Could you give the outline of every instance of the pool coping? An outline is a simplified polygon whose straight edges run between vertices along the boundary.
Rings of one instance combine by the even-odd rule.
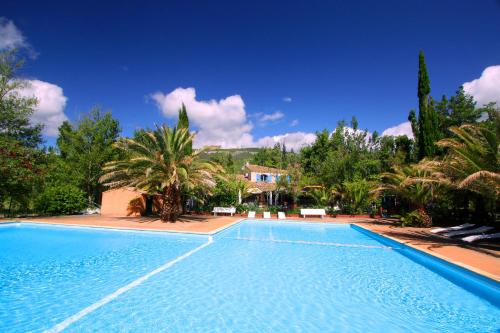
[[[143,231],[165,233],[185,234],[189,234],[211,236],[216,234],[236,224],[241,222],[247,218],[242,218],[208,232],[194,231],[170,230],[165,230],[150,228],[134,228],[117,226],[101,225],[79,224],[63,223],[43,221],[19,220],[14,219],[10,221],[0,221],[0,225],[2,224],[17,223],[24,223],[41,224],[66,226],[73,227],[81,227],[101,229],[113,229],[117,230],[138,231]]]
[[[459,262],[435,252],[430,251],[424,248],[418,247],[408,242],[405,242],[397,238],[383,234],[360,225],[356,223],[352,223],[352,224],[364,230],[377,235],[398,243],[408,247],[419,252],[432,256],[449,263],[471,272],[482,276],[488,278],[492,280],[500,283],[500,277],[496,275],[487,272],[478,268]]]

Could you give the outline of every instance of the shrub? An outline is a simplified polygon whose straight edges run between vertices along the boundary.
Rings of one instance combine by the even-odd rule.
[[[418,210],[414,210],[410,212],[402,215],[400,219],[400,225],[404,227],[427,227],[429,226],[426,220]]]
[[[60,185],[58,186],[54,186],[46,187],[38,196],[35,201],[35,208],[38,212],[46,214],[70,214],[77,213],[84,209],[86,205],[85,194],[77,187],[73,185]]]

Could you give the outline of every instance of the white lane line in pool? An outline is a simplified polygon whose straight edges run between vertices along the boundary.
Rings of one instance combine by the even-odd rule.
[[[111,294],[110,294],[93,304],[85,308],[79,312],[69,317],[63,321],[49,329],[43,332],[52,333],[60,332],[75,322],[113,300],[122,294],[141,284],[151,277],[167,269],[179,262],[213,243],[213,237],[209,235],[208,241],[200,246],[168,262],[147,274],[137,279],[125,286],[120,288]]]
[[[358,244],[351,244],[339,243],[327,242],[305,241],[299,240],[293,241],[287,240],[265,239],[260,239],[240,237],[237,237],[232,239],[251,241],[273,242],[276,243],[298,244],[315,245],[328,246],[343,247],[366,248],[389,249],[394,249],[393,247],[387,246],[366,245]]]

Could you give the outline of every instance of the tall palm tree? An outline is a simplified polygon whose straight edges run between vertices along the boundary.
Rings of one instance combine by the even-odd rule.
[[[175,222],[178,218],[182,211],[182,193],[185,192],[210,194],[211,189],[216,185],[215,176],[223,171],[221,166],[213,162],[201,159],[200,154],[209,148],[197,150],[187,148],[192,146],[194,135],[186,128],[182,127],[172,128],[157,125],[155,131],[143,131],[135,139],[125,138],[118,141],[115,146],[124,153],[124,159],[108,162],[104,168],[105,173],[100,180],[104,185],[114,188],[127,186],[147,191],[149,193],[158,193],[162,195],[162,206],[160,214],[161,220]],[[192,191],[195,189],[202,189],[202,191]]]

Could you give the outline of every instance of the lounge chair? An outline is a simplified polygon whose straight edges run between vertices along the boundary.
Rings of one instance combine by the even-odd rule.
[[[491,234],[486,234],[476,235],[468,236],[461,239],[464,241],[470,243],[479,241],[483,240],[496,239],[500,239],[500,233],[495,233]]]
[[[264,212],[263,214],[263,218],[266,219],[270,219],[271,217],[271,216],[270,212]]]
[[[448,237],[452,237],[466,235],[470,235],[484,233],[495,228],[492,227],[484,226],[476,228],[475,229],[463,230],[454,231],[444,234],[444,236]]]
[[[435,228],[430,230],[431,233],[440,233],[447,232],[456,231],[473,227],[476,225],[474,224],[466,223],[464,224],[452,227],[442,228]]]
[[[286,216],[284,212],[278,212],[278,219],[286,219]]]
[[[248,214],[248,216],[246,217],[251,218],[255,218],[256,212],[254,211],[249,211]]]

